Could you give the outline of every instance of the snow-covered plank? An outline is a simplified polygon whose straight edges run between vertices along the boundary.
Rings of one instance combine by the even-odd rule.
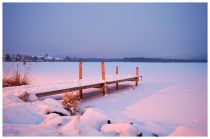
[[[116,79],[112,79],[108,81],[103,81],[98,83],[90,84],[86,84],[82,85],[84,84],[77,86],[72,86],[70,87],[57,90],[49,91],[38,93],[35,94],[39,97],[40,97],[52,95],[68,92],[80,90],[84,89],[93,88],[101,88],[103,89],[103,93],[105,96],[106,90],[106,85],[111,84],[127,81],[136,81],[134,82],[138,81],[138,78],[140,77],[136,76],[134,77],[120,78]],[[82,98],[82,93],[81,96]]]

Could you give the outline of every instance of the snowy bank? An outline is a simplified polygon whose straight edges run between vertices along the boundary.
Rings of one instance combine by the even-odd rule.
[[[92,108],[87,108],[85,112],[81,117],[80,115],[74,116],[70,116],[70,113],[64,109],[60,101],[49,98],[42,101],[28,102],[24,102],[16,96],[10,96],[6,95],[3,110],[3,135],[6,136],[102,136],[102,135],[106,136],[110,135],[121,136],[137,136],[137,130],[134,125],[122,123],[116,124],[107,124],[107,122],[110,118],[103,111]],[[119,125],[122,128],[116,131],[116,130]],[[110,134],[110,132],[116,132],[116,134]],[[107,129],[110,129],[109,133],[107,133]]]

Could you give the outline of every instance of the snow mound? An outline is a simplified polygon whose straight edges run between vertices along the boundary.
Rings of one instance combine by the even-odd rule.
[[[34,106],[29,103],[12,103],[12,104],[4,106],[3,109],[3,121],[4,123],[17,124],[38,124],[42,122],[43,118],[43,116],[33,111],[34,110]]]
[[[38,99],[38,97],[34,94],[29,94],[29,96],[28,101],[33,102],[33,101],[37,101]]]
[[[42,127],[47,128],[55,128],[53,129],[59,128],[65,125],[69,122],[71,118],[68,116],[61,116],[55,113],[50,113],[52,114],[48,114],[45,119],[41,124]]]
[[[4,124],[3,132],[3,136],[58,136],[59,134],[56,130],[50,129],[44,128],[46,129],[44,129],[38,125],[31,125],[26,124],[22,125],[18,124]]]
[[[46,114],[55,113],[65,115],[70,115],[70,113],[62,107],[62,105],[60,102],[53,99],[47,99],[42,102],[43,101],[36,101],[31,103],[29,102],[24,102],[16,96],[10,95],[12,96],[7,95],[6,94],[4,98],[3,117],[3,121],[4,123],[13,124],[40,124],[43,120],[45,118]],[[14,103],[9,103],[12,102]]]
[[[204,136],[204,133],[201,132],[184,126],[179,126],[169,135],[172,136]]]
[[[59,116],[60,115],[55,113],[51,113],[47,115],[46,116],[46,120],[50,120]]]
[[[43,101],[36,101],[31,103],[36,106],[35,109],[37,112],[38,113],[42,114],[43,115],[53,113],[61,114],[63,115],[70,116],[70,111],[69,113],[66,109],[65,110],[62,106],[61,102],[55,100],[51,98],[49,98]]]
[[[48,99],[43,100],[43,103],[50,106],[59,107],[63,107],[61,103],[60,102],[56,100],[51,98],[46,98]]]
[[[15,103],[22,103],[23,101],[19,98],[13,95],[5,93],[3,93],[3,105],[5,105]]]
[[[60,129],[60,134],[64,136],[101,136],[102,134],[97,130],[86,123],[81,122],[81,117],[79,116],[74,116],[72,120],[70,122]]]
[[[88,108],[82,116],[81,118],[81,122],[85,123],[98,130],[100,130],[101,126],[106,123],[107,123],[108,119],[109,120],[108,116],[105,115],[107,114],[103,114],[105,113],[97,109],[93,108]]]
[[[124,123],[114,123],[112,124],[106,124],[101,127],[101,131],[107,133],[112,133],[110,134],[117,133],[121,136],[136,136],[138,135],[138,131],[133,125]]]
[[[5,95],[4,99],[3,114],[3,134],[6,136],[48,136],[59,135],[58,128],[62,127],[67,124],[70,120],[70,113],[62,107],[62,103],[53,99],[47,99],[43,101],[28,102],[24,102],[16,96],[9,94],[11,95]],[[69,115],[67,116],[59,116],[61,115]]]
[[[25,91],[17,91],[13,93],[7,93],[9,94],[17,97],[21,99],[22,101],[29,102],[37,101],[38,99],[38,97],[34,94],[36,93],[29,93]]]
[[[73,118],[70,122],[60,129],[61,135],[67,136],[101,136],[103,135],[101,131],[100,130],[101,126],[105,124],[108,120],[109,118],[101,111],[94,108],[88,108],[82,116],[73,116]]]

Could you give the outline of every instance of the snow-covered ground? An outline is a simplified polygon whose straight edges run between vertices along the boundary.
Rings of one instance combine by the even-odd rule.
[[[120,85],[128,83],[131,87],[114,91],[103,97],[99,97],[83,100],[78,105],[86,110],[82,116],[70,116],[68,112],[62,106],[60,101],[48,97],[38,100],[32,95],[32,102],[24,102],[17,97],[22,94],[24,89],[12,88],[3,88],[3,135],[6,136],[91,136],[166,136],[207,136],[207,63],[106,63],[106,72],[107,78],[112,78],[115,74],[115,66],[118,65],[119,69],[119,76],[130,76],[135,75],[135,67],[138,66],[143,77],[143,81],[135,88],[134,82],[120,83]],[[58,86],[64,83],[77,80],[78,63],[34,63],[29,65],[31,77],[31,85],[23,88],[29,88],[32,86],[37,86],[34,91],[38,90],[40,85],[53,84]],[[92,82],[100,80],[100,63],[83,63],[84,79]],[[12,70],[13,63],[3,63],[4,75],[9,68]],[[61,116],[56,113],[61,113],[66,116]],[[106,124],[109,119],[112,124]],[[24,65],[20,66],[24,71]],[[90,90],[83,93],[90,93]]]

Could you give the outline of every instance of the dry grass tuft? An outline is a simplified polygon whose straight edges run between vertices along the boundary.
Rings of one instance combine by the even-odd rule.
[[[75,93],[67,94],[67,92],[63,98],[62,103],[65,109],[69,111],[72,115],[75,115],[77,110],[77,105],[80,99],[80,97],[79,93]]]
[[[9,74],[10,70],[9,70],[4,74],[3,79],[3,87],[18,86],[24,85],[28,85],[29,83],[29,71],[27,70],[25,70],[25,73],[21,73],[19,67],[18,69],[18,64],[17,67],[14,72],[14,69],[13,72],[14,73],[9,76]]]

